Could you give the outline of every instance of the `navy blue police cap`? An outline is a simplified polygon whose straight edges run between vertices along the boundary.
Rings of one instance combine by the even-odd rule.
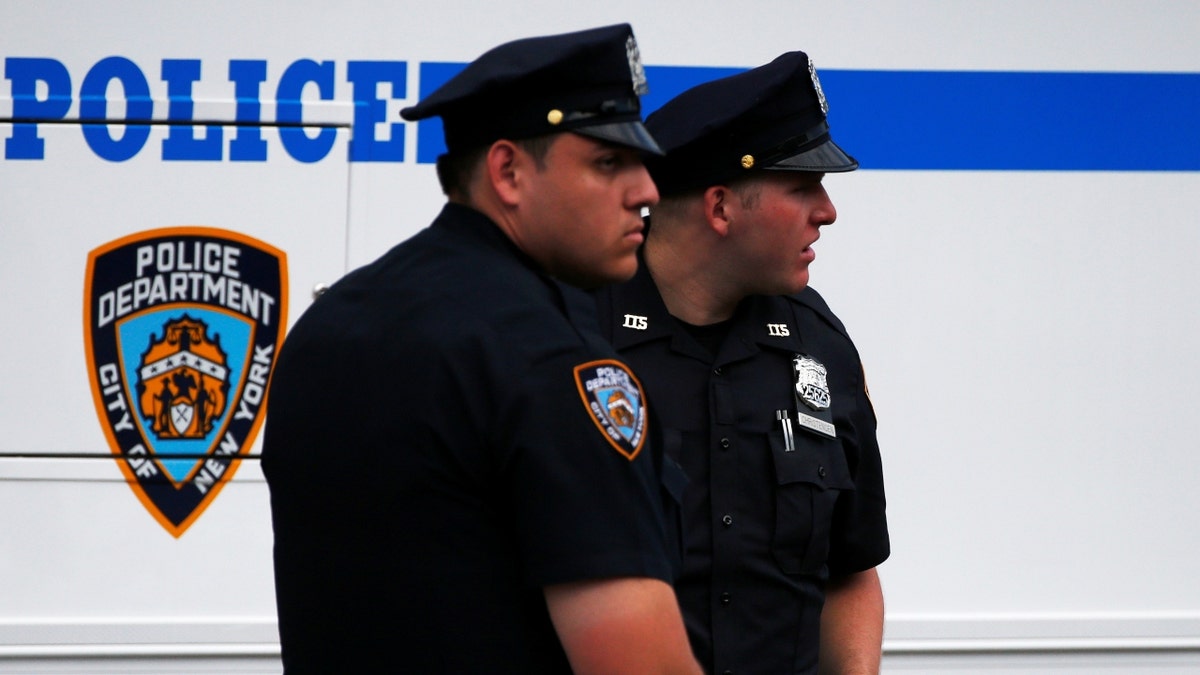
[[[466,66],[462,71],[415,105],[401,110],[401,117],[411,121],[436,116],[442,117],[446,144],[450,152],[484,146],[502,138],[514,140],[567,131],[661,155],[658,145],[642,124],[640,98],[648,89],[636,42],[629,24],[619,24],[576,32],[516,40],[491,49]]]
[[[694,87],[678,95],[648,117],[645,124],[666,155],[648,158],[647,166],[661,194],[670,195],[730,182],[758,170],[782,170],[816,172],[842,172],[855,170],[859,163],[832,141],[826,119],[828,105],[810,58],[800,50],[783,54],[768,64]]]

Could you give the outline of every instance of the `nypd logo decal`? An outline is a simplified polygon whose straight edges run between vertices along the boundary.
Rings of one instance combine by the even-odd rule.
[[[631,461],[639,454],[644,444],[647,418],[644,402],[645,397],[640,383],[624,364],[614,360],[601,360],[578,365],[574,370],[577,387],[584,403],[597,427],[616,450]]]
[[[280,250],[241,234],[212,228],[182,227],[141,232],[103,245],[89,253],[85,283],[85,347],[96,409],[113,455],[131,487],[151,515],[172,535],[179,537],[198,518],[238,469],[240,458],[249,451],[263,420],[268,379],[286,326],[286,257]]]

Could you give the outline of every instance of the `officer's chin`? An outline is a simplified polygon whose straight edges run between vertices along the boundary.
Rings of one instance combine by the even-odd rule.
[[[631,253],[628,257],[604,269],[584,270],[561,270],[551,274],[560,281],[585,290],[594,290],[609,285],[621,283],[630,280],[637,273],[637,256]]]

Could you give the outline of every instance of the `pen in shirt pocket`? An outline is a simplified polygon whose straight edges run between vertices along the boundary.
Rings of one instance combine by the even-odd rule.
[[[783,433],[785,448],[785,452],[792,452],[796,449],[793,435],[793,428],[791,423],[789,410],[784,409],[780,409],[776,411],[776,418],[780,423]]]

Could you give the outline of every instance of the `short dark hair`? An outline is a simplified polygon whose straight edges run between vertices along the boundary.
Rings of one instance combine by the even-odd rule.
[[[464,200],[469,197],[469,184],[491,145],[474,147],[470,149],[446,153],[438,157],[436,164],[437,176],[444,194],[453,199]],[[559,134],[549,134],[530,138],[511,141],[533,157],[539,170],[546,168],[544,161],[550,147]]]
[[[468,188],[472,177],[480,164],[488,148],[487,146],[479,146],[469,150],[443,154],[438,157],[436,167],[438,180],[444,194],[451,199],[464,200],[470,192]]]
[[[762,193],[762,183],[756,179],[758,175],[741,178],[729,182],[728,187],[739,198],[742,208],[749,210],[753,210],[757,208],[761,201]]]

